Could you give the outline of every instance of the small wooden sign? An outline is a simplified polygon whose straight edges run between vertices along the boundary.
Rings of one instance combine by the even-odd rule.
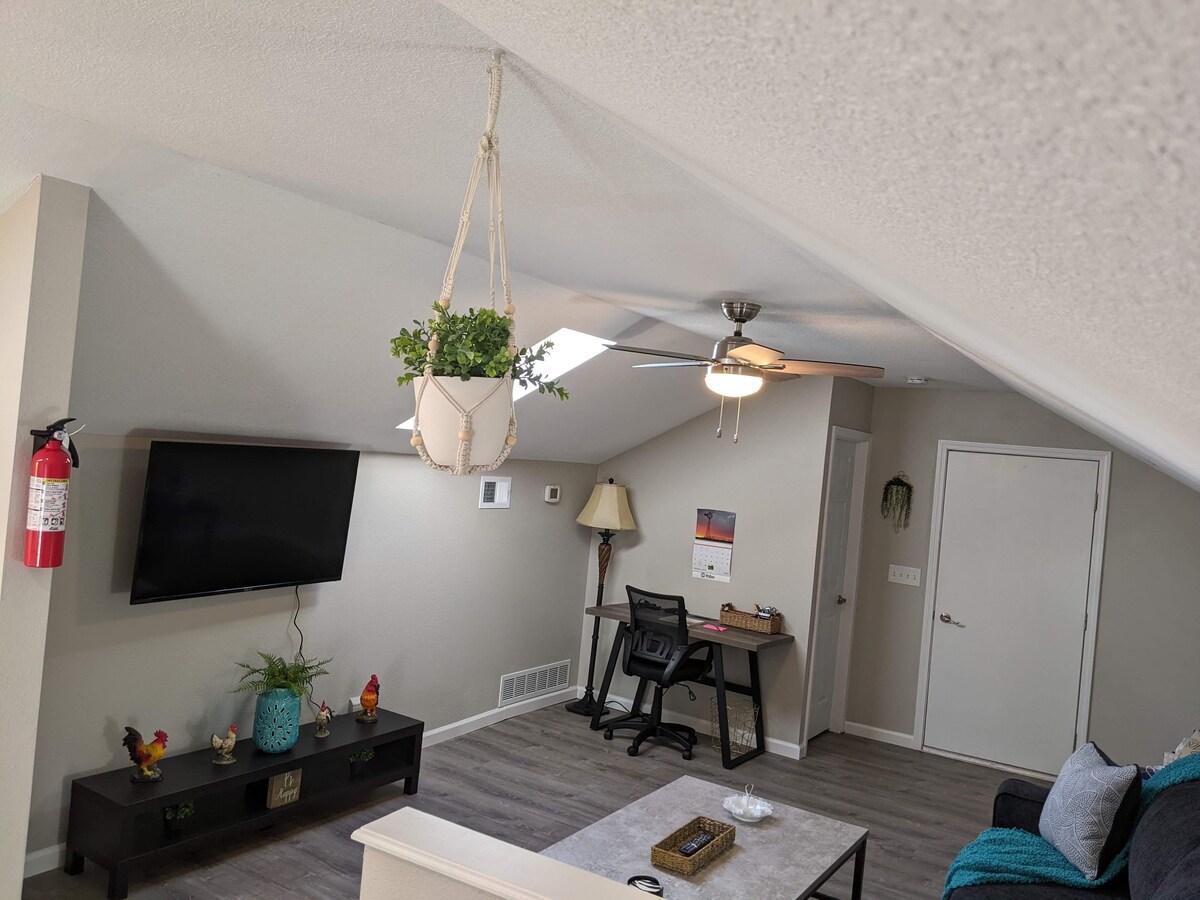
[[[302,773],[302,769],[298,769],[274,776],[269,781],[267,797],[267,809],[274,809],[293,803],[299,799]]]

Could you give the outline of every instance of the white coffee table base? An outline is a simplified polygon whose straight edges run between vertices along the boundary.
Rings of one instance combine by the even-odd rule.
[[[666,899],[725,900],[732,897],[752,897],[756,900],[790,900],[797,898],[833,899],[819,890],[852,857],[855,864],[851,900],[861,900],[868,830],[773,801],[774,814],[756,825],[739,822],[722,808],[724,797],[739,791],[685,775],[541,852],[546,855],[622,883],[634,875],[652,875],[662,884]],[[699,814],[733,824],[737,828],[734,847],[691,877],[679,876],[651,865],[650,846]]]

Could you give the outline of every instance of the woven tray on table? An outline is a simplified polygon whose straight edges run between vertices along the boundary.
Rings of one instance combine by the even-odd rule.
[[[735,608],[732,603],[724,603],[720,611],[720,624],[728,626],[769,634],[777,634],[781,632],[782,624],[782,616],[778,613],[773,614],[769,619],[759,618],[754,613],[742,611]]]
[[[732,847],[735,835],[735,826],[701,816],[692,820],[651,847],[651,862],[655,866],[680,875],[690,876]],[[679,847],[701,832],[707,832],[714,835],[714,839],[691,856],[685,857],[678,852]]]

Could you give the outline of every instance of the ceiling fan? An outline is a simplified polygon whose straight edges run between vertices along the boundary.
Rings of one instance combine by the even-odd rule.
[[[740,425],[740,399],[758,392],[765,381],[782,381],[809,375],[882,378],[885,370],[879,367],[810,360],[786,359],[782,352],[756,343],[742,334],[742,326],[756,317],[762,308],[759,304],[747,301],[726,301],[721,304],[722,313],[735,324],[734,333],[716,342],[711,357],[615,344],[608,345],[607,349],[664,357],[679,361],[641,364],[633,368],[706,367],[705,385],[722,398],[721,415],[717,430],[718,438],[722,433],[724,399],[731,398],[738,399],[738,421]],[[737,427],[735,423],[734,443],[738,440]]]

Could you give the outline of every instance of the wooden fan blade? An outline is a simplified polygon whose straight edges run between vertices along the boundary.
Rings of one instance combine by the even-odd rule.
[[[792,374],[781,370],[759,369],[757,373],[763,377],[766,382],[778,382],[792,380],[801,377],[799,374]]]
[[[605,349],[658,356],[662,357],[700,362],[711,365],[714,361],[709,357],[663,350],[644,348],[615,344],[609,344]]]
[[[758,366],[768,366],[777,363],[783,355],[781,351],[757,344],[751,343],[730,347],[727,352],[730,358],[740,360]]]
[[[782,366],[782,371],[788,374],[805,375],[839,376],[865,378],[883,378],[885,369],[879,367],[840,363],[807,360],[779,359],[778,364]]]
[[[683,367],[706,367],[711,364],[705,360],[699,360],[695,361],[666,362],[643,364],[636,364],[631,368],[660,368]]]

